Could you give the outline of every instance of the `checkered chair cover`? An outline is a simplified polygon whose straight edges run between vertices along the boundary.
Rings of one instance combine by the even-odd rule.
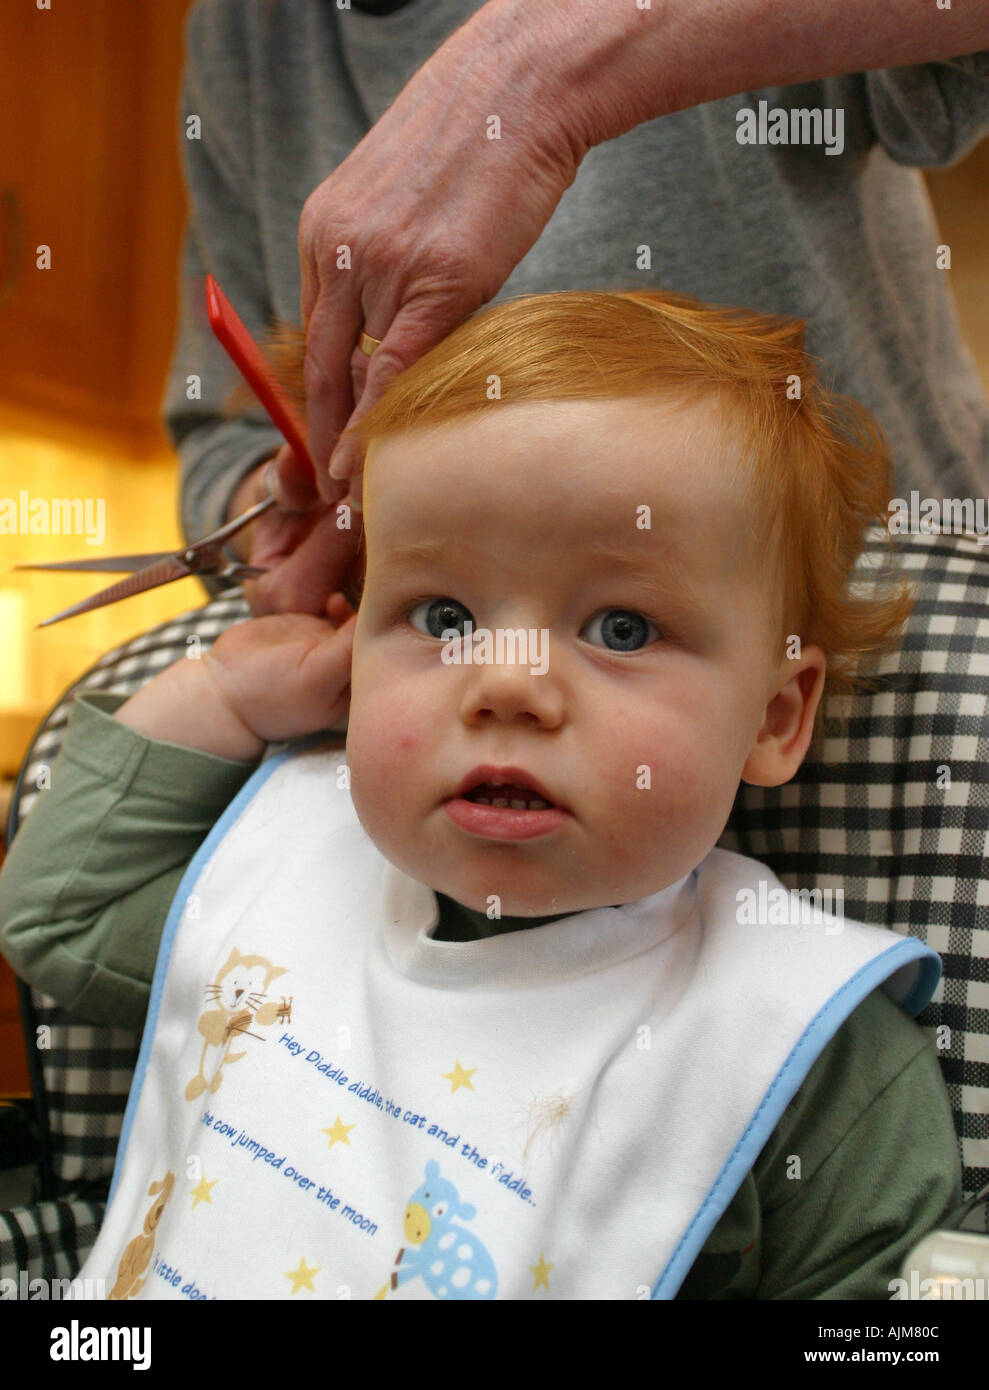
[[[720,845],[768,863],[788,887],[843,888],[845,915],[925,940],[943,956],[944,974],[934,999],[919,1019],[937,1047],[955,1118],[967,1196],[989,1184],[989,883],[986,876],[989,809],[989,548],[961,535],[899,537],[897,554],[917,589],[917,601],[901,645],[879,667],[879,689],[856,698],[841,733],[827,736],[818,761],[806,761],[793,781],[779,788],[742,786]],[[0,1215],[0,1277],[72,1277],[96,1241],[139,1040],[138,1035],[73,1020],[51,1000],[33,993],[29,1038],[39,1023],[51,1026],[51,1048],[36,1052],[48,1138],[48,1187],[38,1202]],[[165,666],[183,656],[193,635],[208,646],[224,628],[250,616],[240,590],[233,590],[111,652],[75,683],[44,722],[25,761],[11,819],[12,834],[34,804],[38,765],[52,762],[61,743],[71,698],[77,691],[98,689],[131,694]],[[855,578],[867,585],[887,542],[883,532],[872,533]]]
[[[989,546],[964,536],[934,534],[898,538],[896,557],[915,587],[916,602],[899,647],[881,662],[877,691],[857,697],[841,733],[826,738],[818,761],[806,761],[791,782],[773,789],[742,785],[720,845],[768,863],[787,886],[844,889],[844,916],[924,940],[942,956],[943,974],[934,998],[918,1019],[937,1049],[954,1116],[962,1163],[964,1195],[973,1195],[989,1184],[989,706]],[[856,575],[865,584],[889,540],[882,531],[872,533]],[[966,1223],[966,1229],[989,1229],[989,1206],[982,1204],[980,1224]]]

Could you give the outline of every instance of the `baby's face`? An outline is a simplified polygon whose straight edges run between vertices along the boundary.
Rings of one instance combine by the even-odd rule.
[[[777,664],[765,561],[745,496],[726,484],[726,442],[715,405],[675,405],[656,399],[502,405],[432,429],[392,435],[372,445],[365,485],[367,569],[354,643],[347,749],[353,797],[360,821],[382,853],[409,876],[475,909],[486,910],[493,895],[503,916],[546,915],[634,901],[654,893],[691,871],[718,841],[743,773],[756,781],[787,780],[765,750],[793,713],[792,671]],[[441,636],[471,621],[475,633],[523,629],[537,640],[527,659],[450,663],[441,654],[467,649]],[[486,806],[475,798],[520,800],[518,791],[466,787],[495,779],[493,770],[514,770],[504,781],[533,780],[554,805],[549,810]]]

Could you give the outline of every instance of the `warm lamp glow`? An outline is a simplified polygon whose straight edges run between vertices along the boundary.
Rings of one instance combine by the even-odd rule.
[[[27,619],[26,595],[15,590],[0,588],[0,709],[13,709],[24,710],[30,703],[28,663]]]

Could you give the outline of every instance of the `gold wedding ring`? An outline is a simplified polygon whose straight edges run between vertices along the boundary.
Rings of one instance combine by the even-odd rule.
[[[363,331],[360,333],[359,345],[360,349],[369,357],[373,354],[374,350],[380,345],[382,340],[377,339]]]

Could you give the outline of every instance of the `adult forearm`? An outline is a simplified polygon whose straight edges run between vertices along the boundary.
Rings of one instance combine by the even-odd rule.
[[[529,0],[491,0],[475,18],[491,25],[491,36],[520,73],[536,74],[548,120],[564,121],[579,153],[660,116],[743,91],[820,79],[846,73],[940,61],[989,48],[989,8],[964,4],[943,10],[917,0],[830,0],[791,0],[783,6],[776,0],[649,0],[649,8],[638,8],[635,0],[556,0],[536,6]]]

